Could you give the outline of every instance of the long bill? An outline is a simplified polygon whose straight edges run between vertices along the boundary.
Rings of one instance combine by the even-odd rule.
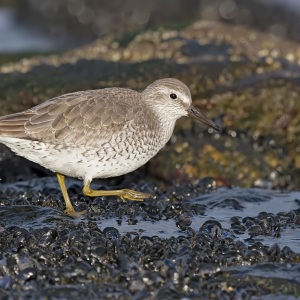
[[[213,128],[218,131],[222,130],[221,129],[221,127],[220,127],[213,122],[213,121],[203,114],[192,105],[191,105],[187,111],[189,116],[197,121],[205,124]]]

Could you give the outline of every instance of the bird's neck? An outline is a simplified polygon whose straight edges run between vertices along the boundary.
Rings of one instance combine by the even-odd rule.
[[[159,120],[158,125],[159,123],[159,133],[161,137],[162,146],[164,146],[170,139],[173,133],[175,125],[176,120],[165,118],[160,117]]]
[[[179,117],[174,114],[170,115],[169,111],[164,108],[159,106],[152,105],[148,107],[152,112],[152,116],[156,116],[153,119],[153,126],[156,127],[157,136],[158,134],[160,137],[160,145],[161,147],[165,145],[169,140],[171,137],[174,130],[175,125],[176,121]]]

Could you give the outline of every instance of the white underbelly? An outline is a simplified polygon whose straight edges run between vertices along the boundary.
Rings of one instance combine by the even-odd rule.
[[[57,172],[72,177],[77,177],[86,180],[91,180],[94,178],[104,178],[122,175],[130,172],[138,168],[143,165],[157,153],[159,149],[152,149],[136,155],[133,153],[116,153],[110,153],[108,149],[101,150],[94,148],[75,147],[59,145],[47,144],[36,141],[0,136],[0,142],[6,145],[18,155],[22,156],[54,172]]]

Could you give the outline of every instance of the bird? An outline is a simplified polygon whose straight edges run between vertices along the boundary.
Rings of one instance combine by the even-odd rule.
[[[162,149],[172,136],[176,120],[184,116],[188,116],[219,131],[220,127],[193,106],[191,93],[187,85],[175,78],[163,78],[155,81],[140,92],[127,88],[115,87],[74,92],[58,96],[25,111],[0,117],[0,143],[4,144],[17,154],[50,170],[55,173],[65,202],[65,213],[74,217],[79,216],[85,212],[76,212],[69,198],[65,181],[65,176],[78,178],[83,181],[83,194],[90,197],[103,196],[118,196],[123,200],[142,201],[153,196],[148,194],[126,188],[117,190],[95,190],[90,187],[93,178],[108,178],[123,175],[133,171],[145,164]]]

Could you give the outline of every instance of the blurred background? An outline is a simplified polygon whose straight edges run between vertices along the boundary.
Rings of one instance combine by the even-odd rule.
[[[133,35],[145,29],[161,27],[181,28],[198,19],[217,20],[254,27],[262,31],[272,32],[277,35],[298,41],[300,40],[300,23],[296,21],[300,18],[300,0],[165,0],[113,0],[109,1],[101,0],[0,0],[0,53],[35,52],[55,52],[70,49],[89,43],[98,38],[112,34],[118,37],[126,35]]]

